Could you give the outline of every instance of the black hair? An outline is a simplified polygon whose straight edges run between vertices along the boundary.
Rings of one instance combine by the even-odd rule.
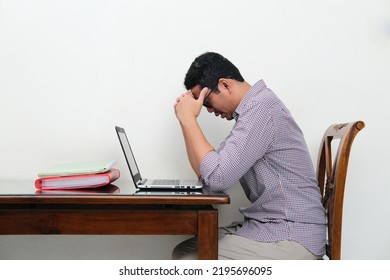
[[[206,52],[195,59],[192,63],[190,67],[185,76],[184,84],[187,90],[189,90],[199,84],[202,88],[207,87],[219,93],[217,86],[220,78],[226,78],[233,79],[238,81],[243,82],[244,80],[239,71],[237,67],[227,59],[221,55],[217,53],[210,52]]]

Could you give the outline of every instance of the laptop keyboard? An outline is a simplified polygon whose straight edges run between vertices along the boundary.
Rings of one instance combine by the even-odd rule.
[[[180,180],[164,179],[157,179],[153,181],[153,185],[178,185],[180,184]]]

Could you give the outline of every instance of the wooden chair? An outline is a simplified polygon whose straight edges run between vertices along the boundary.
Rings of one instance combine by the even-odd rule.
[[[342,217],[343,207],[344,193],[349,157],[353,141],[358,132],[362,130],[365,126],[364,121],[358,121],[347,123],[331,125],[325,132],[320,145],[317,168],[317,177],[322,197],[322,202],[327,214],[328,230],[328,240],[326,248],[326,254],[330,260],[337,260],[341,258]],[[339,139],[338,149],[332,162],[332,150],[331,143],[333,139]]]

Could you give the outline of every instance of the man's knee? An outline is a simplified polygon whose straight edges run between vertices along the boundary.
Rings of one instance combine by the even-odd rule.
[[[172,253],[172,259],[175,260],[191,260],[198,259],[197,241],[196,237],[186,240],[179,244],[175,247]]]

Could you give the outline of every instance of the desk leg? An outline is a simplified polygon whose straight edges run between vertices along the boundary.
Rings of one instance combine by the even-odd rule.
[[[198,259],[218,259],[218,214],[217,210],[213,209],[214,210],[203,211],[199,211],[198,216]]]

